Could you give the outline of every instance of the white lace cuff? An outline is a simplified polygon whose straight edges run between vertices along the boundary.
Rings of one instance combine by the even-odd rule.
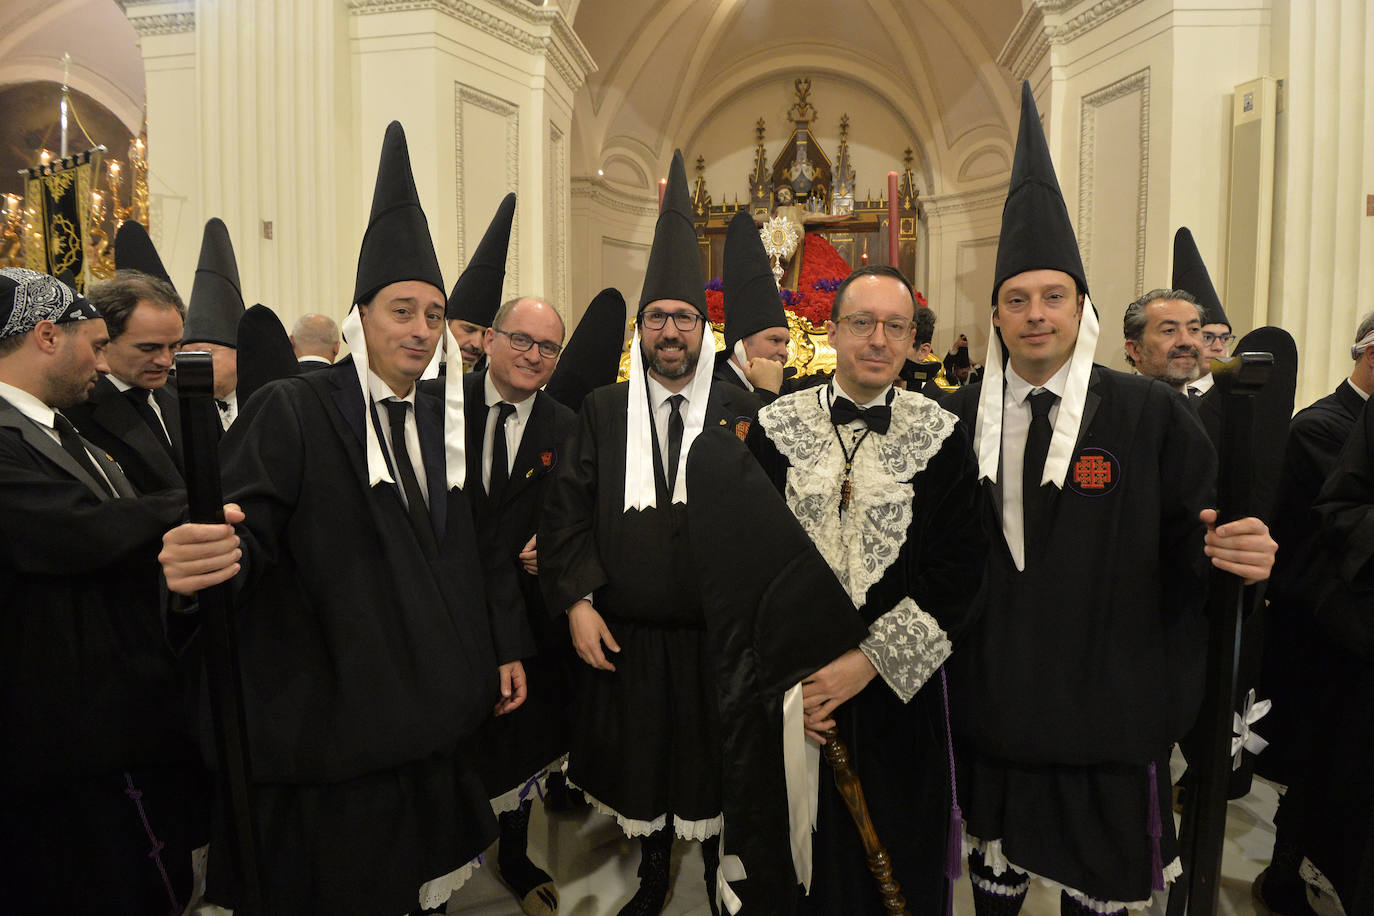
[[[934,618],[919,608],[911,598],[907,597],[891,610],[879,617],[869,628],[869,635],[859,644],[861,649],[888,685],[903,703],[908,703],[952,653],[952,643]]]

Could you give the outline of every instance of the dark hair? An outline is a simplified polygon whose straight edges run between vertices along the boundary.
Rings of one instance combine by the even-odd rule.
[[[118,339],[125,331],[129,318],[140,302],[147,301],[162,309],[174,309],[184,322],[187,310],[171,283],[136,270],[117,270],[109,279],[93,284],[88,293],[89,300],[106,322],[107,330],[111,341]]]
[[[931,308],[916,308],[914,346],[918,348],[922,345],[932,343],[937,317]]]
[[[886,277],[898,280],[906,290],[912,301],[913,309],[918,312],[915,302],[914,290],[911,284],[898,269],[889,265],[867,265],[852,272],[840,285],[836,290],[831,312],[831,320],[835,321],[839,317],[843,302],[849,288],[856,280],[870,276]]]
[[[1200,322],[1204,317],[1204,312],[1196,297],[1183,289],[1166,289],[1160,288],[1149,291],[1128,305],[1123,315],[1123,339],[1139,343],[1143,336],[1147,323],[1145,309],[1156,301],[1179,300],[1193,304],[1197,309]],[[1125,355],[1129,364],[1135,367],[1135,363],[1127,350]]]

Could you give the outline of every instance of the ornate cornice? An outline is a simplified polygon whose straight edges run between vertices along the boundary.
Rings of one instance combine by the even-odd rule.
[[[196,25],[194,2],[169,2],[165,0],[119,0],[119,6],[140,37],[157,36],[194,32]],[[141,8],[152,8],[147,12],[140,12]]]
[[[998,56],[998,63],[1009,69],[1017,80],[1027,79],[1053,46],[1067,44],[1095,29],[1140,3],[1143,0],[1100,0],[1076,15],[1066,16],[1072,9],[1082,4],[1084,0],[1034,0],[1019,21]]]
[[[575,178],[571,179],[570,197],[598,205],[638,218],[656,219],[658,212],[657,202],[652,196],[642,197],[630,194],[612,187],[602,179],[598,178]]]
[[[347,0],[351,15],[369,15],[422,10],[439,12],[525,52],[545,57],[574,92],[580,88],[589,74],[596,71],[596,65],[590,54],[569,25],[561,9],[557,7],[537,7],[525,0],[485,0],[484,4],[466,0]],[[500,15],[486,7],[494,7]]]

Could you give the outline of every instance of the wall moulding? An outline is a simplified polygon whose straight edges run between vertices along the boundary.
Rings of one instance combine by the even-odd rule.
[[[1076,15],[1068,16],[1069,11],[1082,4],[1082,0],[1034,0],[1018,22],[997,58],[999,64],[1009,69],[1017,80],[1028,79],[1052,47],[1067,44],[1090,32],[1142,2],[1142,0],[1100,0]]]
[[[455,81],[455,217],[458,261],[460,265],[466,265],[464,142],[463,106],[469,104],[504,118],[506,132],[505,157],[506,187],[519,190],[519,109],[517,105],[464,84]],[[517,207],[512,223],[507,268],[507,288],[518,288],[521,280],[519,269],[519,208]]]
[[[637,218],[656,219],[658,214],[657,200],[653,197],[643,197],[627,193],[614,188],[599,178],[573,178],[570,187],[570,197],[573,201],[598,205]]]
[[[196,27],[195,4],[192,0],[118,0],[118,4],[128,20],[140,37],[158,36],[194,32]]]
[[[549,122],[549,159],[546,171],[549,176],[549,187],[548,198],[552,222],[548,248],[552,254],[552,284],[548,294],[557,297],[554,307],[562,309],[565,314],[571,314],[567,244],[568,206],[567,182],[568,168],[568,143],[566,134],[554,122]]]
[[[1140,95],[1140,108],[1138,142],[1139,158],[1136,239],[1136,296],[1144,292],[1149,160],[1150,96],[1150,71],[1148,67],[1082,97],[1079,150],[1078,241],[1084,265],[1091,264],[1095,183],[1096,119],[1098,111],[1107,105],[1136,93]]]
[[[994,187],[922,198],[921,202],[925,212],[934,218],[955,214],[995,208],[999,214],[1006,197],[1007,187],[1005,183],[1000,183]]]

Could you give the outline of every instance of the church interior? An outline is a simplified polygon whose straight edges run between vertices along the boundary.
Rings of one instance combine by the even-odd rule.
[[[1016,146],[1021,81],[1032,88],[1102,323],[1096,361],[1126,370],[1121,318],[1129,301],[1169,282],[1175,230],[1189,227],[1239,335],[1270,325],[1291,333],[1300,356],[1295,408],[1308,405],[1347,377],[1353,328],[1374,304],[1374,2],[1360,0],[129,0],[6,0],[0,7],[0,266],[28,266],[43,255],[33,187],[55,165],[77,169],[83,283],[110,276],[115,229],[126,219],[144,223],[177,289],[190,289],[206,220],[221,218],[231,234],[246,302],[270,305],[287,328],[307,312],[345,319],[385,125],[404,124],[417,186],[446,279],[458,277],[507,192],[518,195],[502,296],[540,295],[573,327],[599,290],[612,286],[637,303],[670,161],[676,148],[686,159],[708,302],[718,309],[722,250],[729,220],[739,209],[755,214],[793,322],[793,363],[805,373],[834,368],[822,331],[837,282],[859,265],[895,264],[937,316],[933,353],[952,352],[962,336],[976,364],[989,345],[989,306],[1002,212]],[[607,913],[634,882],[634,857],[614,823],[588,811],[545,815],[538,807],[530,834],[573,916]],[[1229,808],[1219,913],[1257,913],[1250,884],[1270,860],[1277,787],[1261,779]],[[447,912],[493,916],[520,911],[490,871],[481,868]],[[699,850],[679,844],[670,914],[706,914]],[[1033,889],[1025,913],[1059,913],[1057,895]],[[966,880],[953,911],[974,913]],[[1331,900],[1314,900],[1318,913],[1339,912]]]

